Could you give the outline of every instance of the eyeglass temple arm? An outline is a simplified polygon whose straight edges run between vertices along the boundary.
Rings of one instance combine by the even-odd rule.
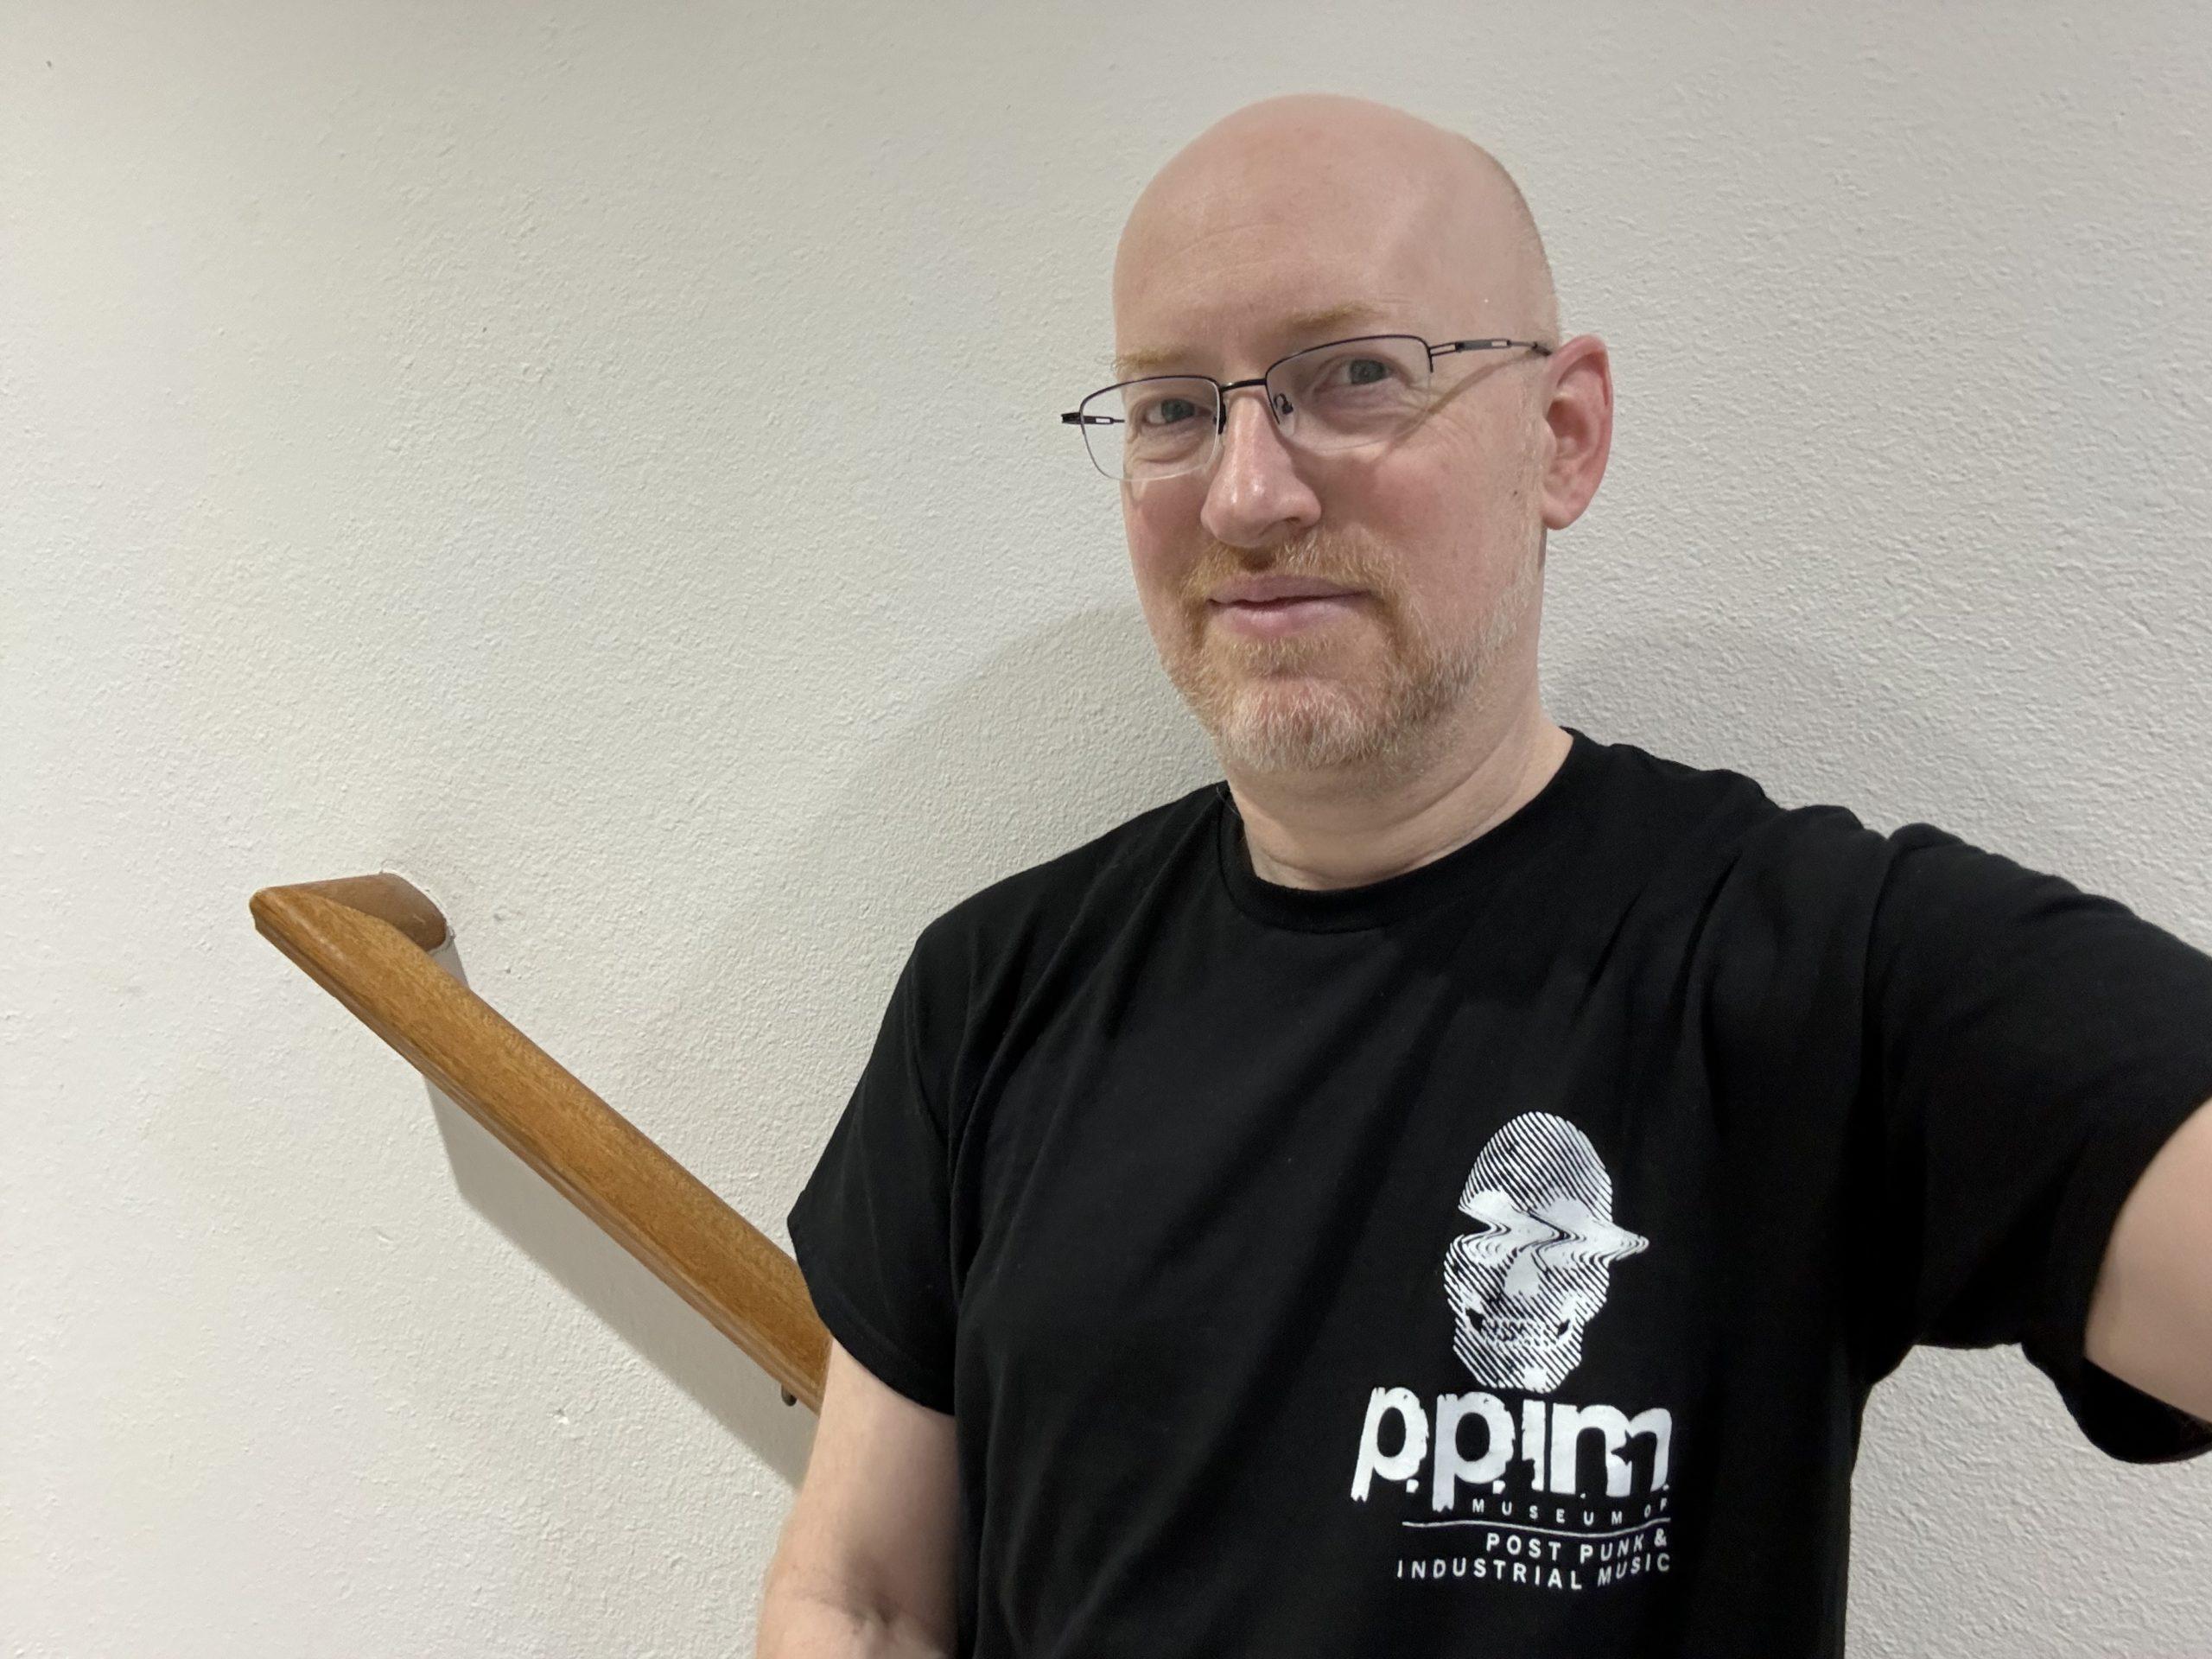
[[[1445,342],[1433,347],[1432,355],[1438,355],[1472,349],[1499,348],[1516,346],[1526,346],[1542,355],[1550,355],[1554,348],[1539,341],[1498,339],[1480,339]]]

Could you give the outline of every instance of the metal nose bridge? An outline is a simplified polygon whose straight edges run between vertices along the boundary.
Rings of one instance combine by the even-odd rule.
[[[1217,414],[1217,440],[1225,434],[1230,393],[1236,390],[1248,387],[1266,387],[1265,375],[1228,383],[1216,383],[1219,387]],[[1271,395],[1267,397],[1271,419],[1280,433],[1283,416],[1289,410],[1277,408],[1274,396]]]

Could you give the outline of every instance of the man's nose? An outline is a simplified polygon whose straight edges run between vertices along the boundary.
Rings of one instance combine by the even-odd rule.
[[[1217,539],[1235,546],[1257,546],[1302,531],[1317,522],[1321,504],[1299,471],[1298,456],[1285,442],[1266,404],[1265,386],[1241,387],[1228,394],[1225,423],[1201,512],[1202,524]]]

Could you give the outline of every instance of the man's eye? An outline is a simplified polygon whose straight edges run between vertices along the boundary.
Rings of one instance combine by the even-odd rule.
[[[1336,359],[1321,384],[1324,390],[1355,390],[1366,386],[1387,384],[1397,378],[1395,366],[1385,359],[1375,357],[1357,356]]]
[[[1191,399],[1177,397],[1161,399],[1146,406],[1139,411],[1139,418],[1142,424],[1153,426],[1171,425],[1195,418],[1198,412],[1197,404]],[[1163,417],[1155,420],[1155,415]]]

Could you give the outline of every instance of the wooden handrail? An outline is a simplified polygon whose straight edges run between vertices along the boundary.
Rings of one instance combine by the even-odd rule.
[[[264,888],[252,893],[250,907],[257,930],[678,1294],[778,1382],[785,1400],[819,1412],[830,1341],[795,1260],[429,957],[449,937],[444,916],[404,878],[388,873]]]

